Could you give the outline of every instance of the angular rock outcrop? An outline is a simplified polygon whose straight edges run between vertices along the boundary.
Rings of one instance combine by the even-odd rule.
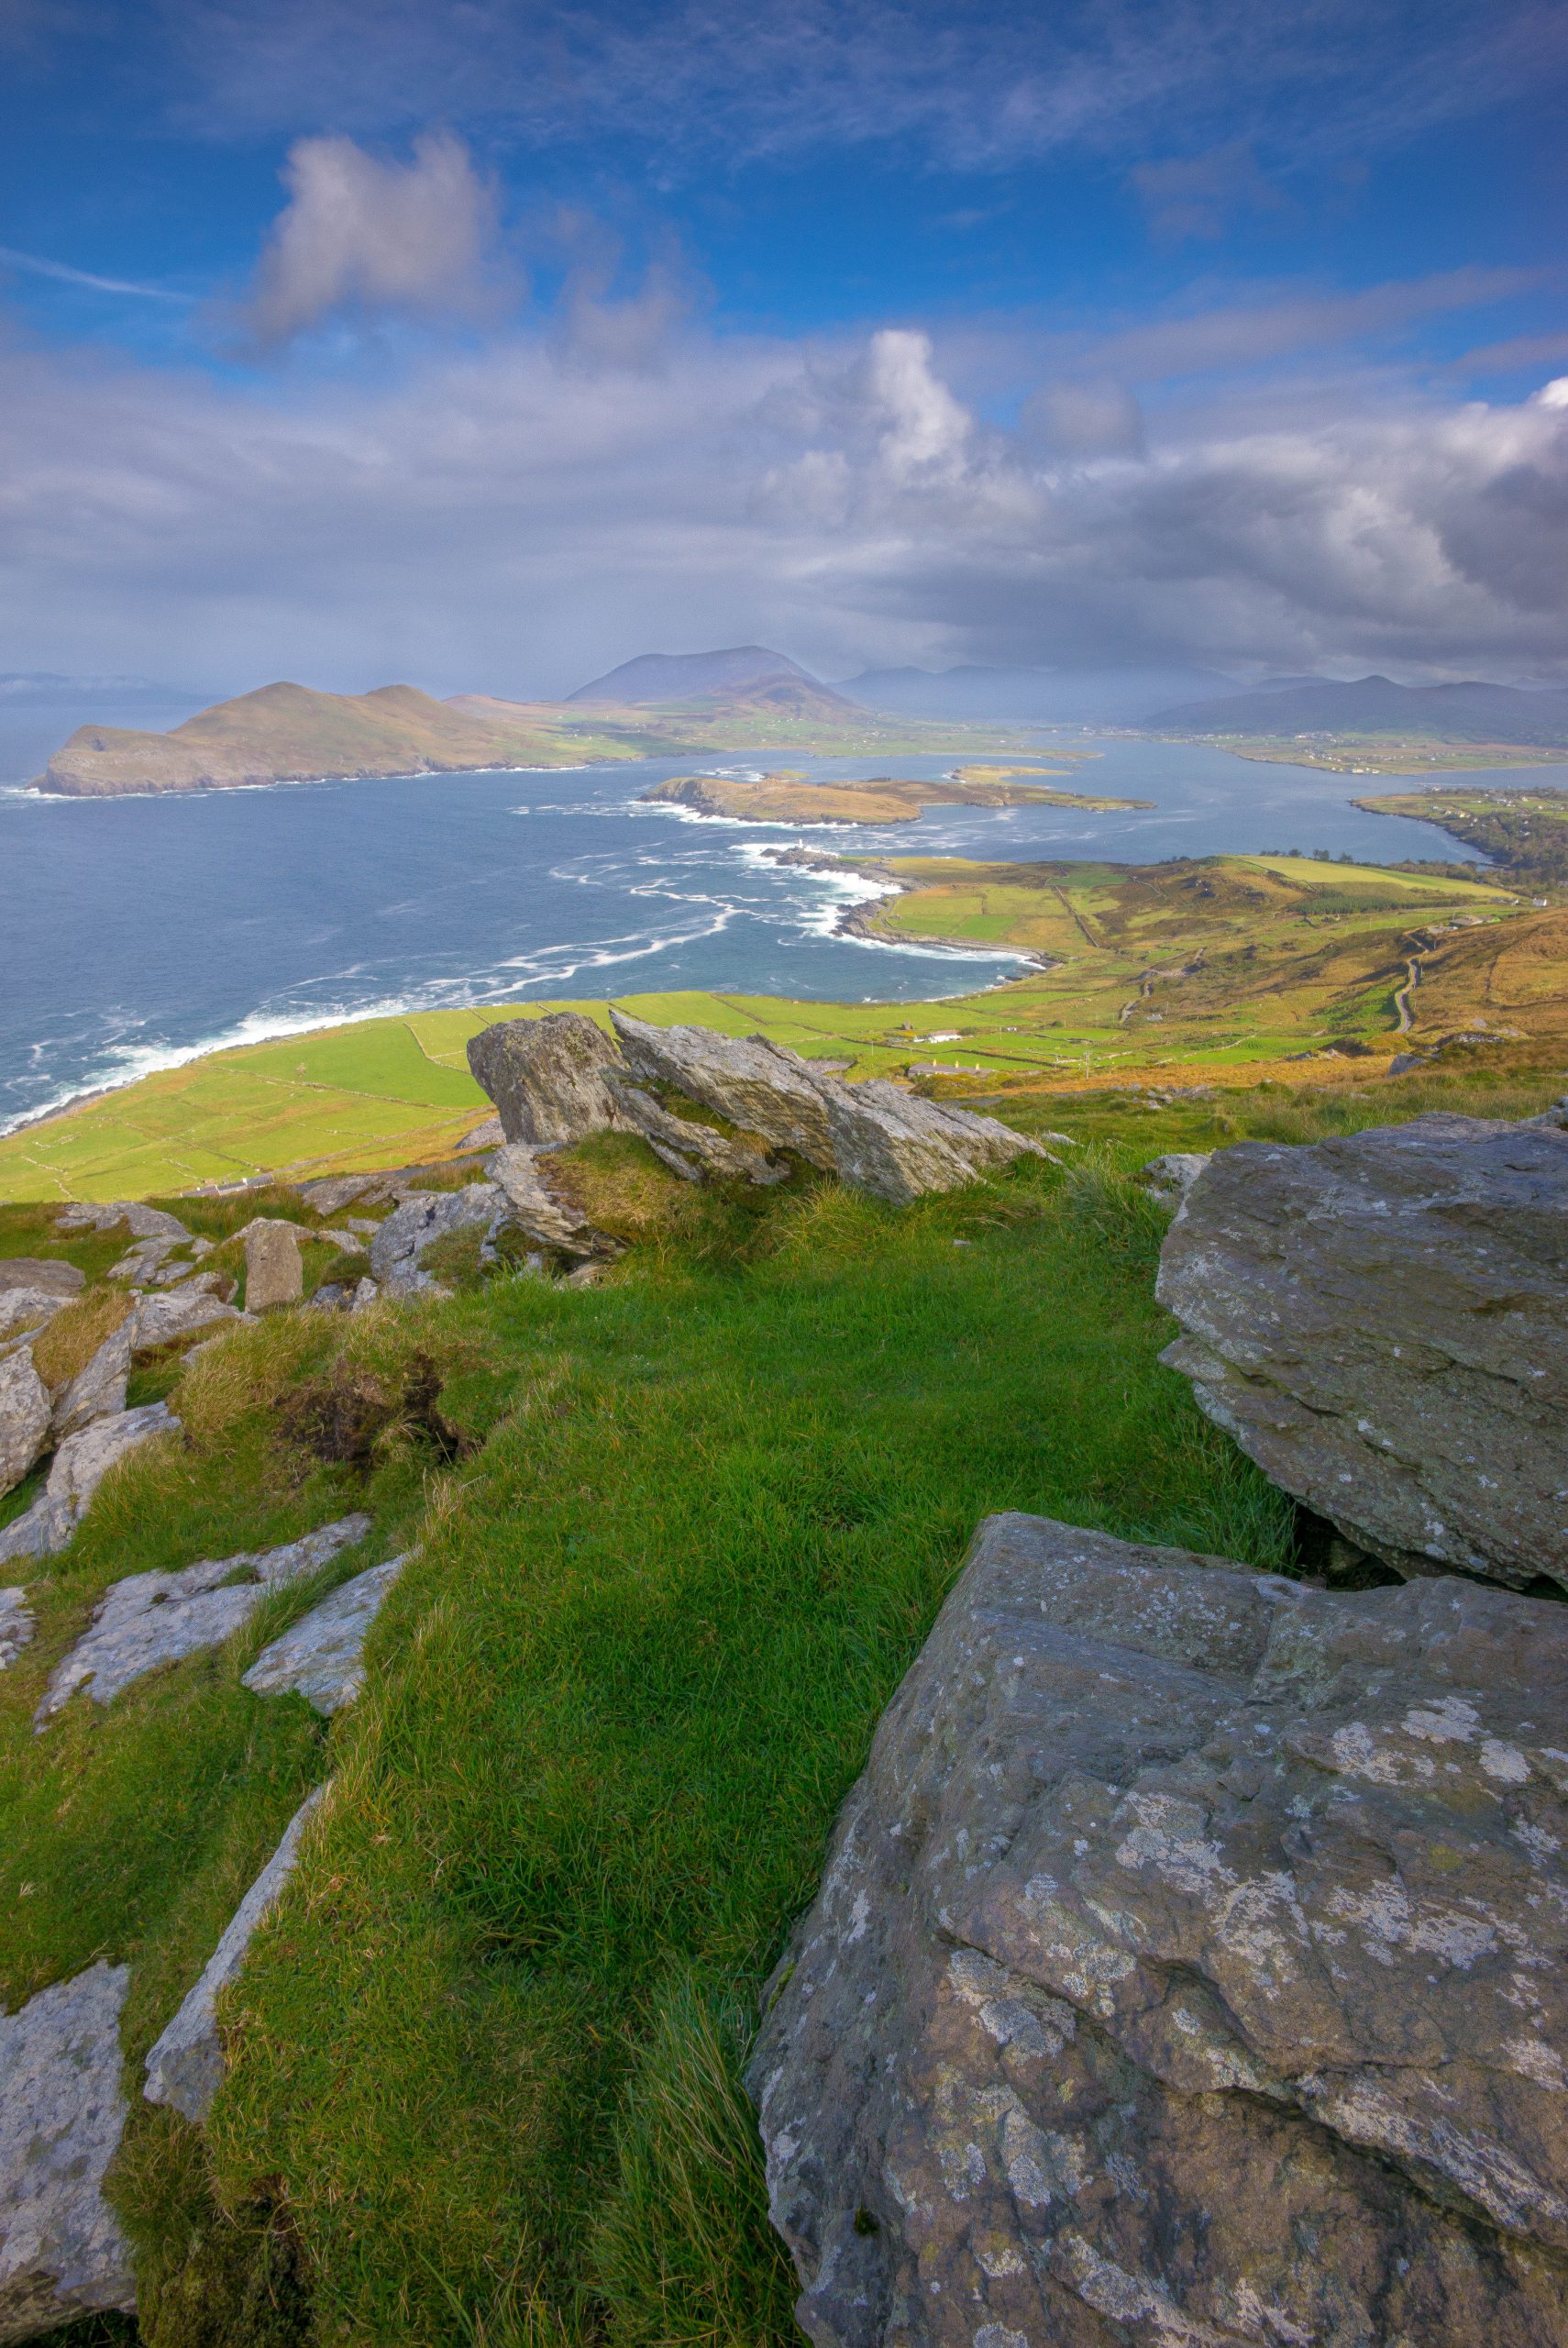
[[[108,1705],[126,1688],[151,1670],[216,1645],[243,1625],[271,1592],[317,1572],[344,1548],[366,1536],[372,1520],[358,1512],[268,1553],[241,1553],[220,1560],[204,1560],[176,1572],[143,1572],[111,1585],[95,1610],[91,1626],[54,1670],[34,1718],[40,1728],[83,1687],[99,1705]]]
[[[378,1184],[375,1175],[365,1174],[323,1178],[300,1185],[299,1197],[317,1215],[324,1218],[336,1213],[360,1198]]]
[[[142,1444],[162,1434],[179,1432],[180,1423],[162,1401],[94,1420],[61,1444],[51,1465],[44,1490],[28,1512],[0,1533],[0,1561],[54,1554],[68,1545],[104,1477]]]
[[[244,1236],[246,1270],[246,1311],[259,1312],[297,1303],[304,1294],[304,1268],[297,1227],[290,1222],[260,1217],[247,1226]]]
[[[744,1179],[765,1188],[788,1179],[789,1167],[744,1137],[724,1134],[674,1113],[624,1075],[609,1079],[625,1124],[642,1135],[662,1163],[688,1180]]]
[[[903,1091],[885,1080],[870,1080],[850,1086],[826,1077],[818,1080],[823,1091],[834,1166],[842,1180],[896,1204],[909,1204],[921,1196],[959,1188],[1023,1155],[1048,1156],[1040,1145],[995,1120]]]
[[[475,1224],[482,1225],[488,1235],[505,1215],[502,1195],[493,1181],[480,1181],[448,1192],[410,1192],[381,1225],[370,1246],[370,1269],[379,1288],[394,1296],[435,1290],[439,1285],[423,1265],[424,1252],[436,1241]]]
[[[243,1686],[260,1696],[297,1692],[326,1718],[355,1701],[364,1684],[363,1645],[389,1589],[409,1560],[406,1552],[348,1580],[265,1649],[243,1677]]]
[[[528,1145],[515,1144],[501,1148],[491,1161],[491,1174],[506,1203],[506,1220],[540,1247],[574,1258],[596,1258],[619,1253],[619,1244],[596,1229],[575,1204],[547,1188],[537,1165],[538,1153]]]
[[[67,1296],[45,1290],[15,1287],[0,1290],[0,1342],[28,1335],[33,1335],[45,1326],[72,1300]]]
[[[1218,1152],[1192,1187],[1165,1241],[1157,1292],[1184,1332],[1162,1358],[1191,1378],[1198,1402],[1279,1485],[1333,1523],[1349,1540],[1409,1575],[1457,1567],[1526,1589],[1547,1578],[1568,1589],[1568,1133],[1547,1122],[1525,1125],[1431,1115],[1307,1146],[1242,1143]]]
[[[1024,1516],[987,1523],[923,1651],[892,1701],[837,1827],[818,1898],[791,1939],[748,2075],[767,2152],[770,2206],[804,2283],[799,2319],[819,2348],[1543,2348],[1568,2341],[1568,1613],[1560,1606],[1447,1577],[1343,1596]]]
[[[669,1085],[771,1147],[790,1149],[824,1171],[835,1170],[834,1150],[823,1088],[836,1080],[813,1074],[798,1056],[758,1036],[735,1039],[696,1025],[655,1026],[612,1009],[610,1017],[631,1073],[645,1085]]]
[[[59,1444],[102,1417],[124,1413],[131,1363],[131,1328],[128,1315],[103,1342],[54,1402],[51,1439]]]
[[[75,1266],[61,1259],[11,1257],[0,1258],[0,1298],[14,1290],[50,1293],[66,1301],[81,1293],[85,1284],[85,1275]]]
[[[124,1224],[134,1240],[167,1238],[178,1244],[190,1240],[188,1229],[172,1214],[140,1202],[125,1201],[98,1203],[85,1202],[73,1203],[56,1217],[56,1227],[64,1231],[94,1230],[108,1231]]]
[[[32,1638],[36,1626],[34,1615],[26,1603],[26,1591],[24,1586],[0,1587],[0,1671],[12,1664]]]
[[[1179,1206],[1210,1161],[1211,1153],[1170,1152],[1157,1156],[1139,1169],[1136,1179],[1142,1188],[1160,1204],[1173,1209]]]
[[[618,1124],[617,1106],[605,1083],[605,1073],[620,1064],[615,1044],[585,1014],[559,1012],[538,1018],[525,1017],[495,1022],[469,1041],[468,1058],[473,1077],[495,1104],[506,1142],[558,1145]]]
[[[121,2089],[120,2016],[129,1981],[129,1969],[100,1961],[72,1980],[41,1991],[12,2016],[0,2016],[0,2343],[31,2341],[80,2316],[134,2309],[136,2295],[129,2250],[103,2191],[105,2176],[119,2144],[127,2111]]]
[[[12,1490],[29,1471],[48,1448],[52,1407],[49,1391],[37,1372],[29,1348],[21,1344],[0,1358],[0,1495]]]
[[[279,1844],[231,1920],[204,1972],[146,2057],[146,2098],[172,2107],[194,2122],[204,2121],[222,2080],[225,2065],[215,2010],[218,1995],[240,1972],[254,1933],[281,1894],[294,1867],[304,1831],[329,1788],[315,1788],[296,1812]]]
[[[154,1353],[208,1325],[245,1317],[215,1291],[219,1284],[215,1274],[201,1274],[179,1286],[138,1298],[129,1324],[130,1345],[133,1357]]]

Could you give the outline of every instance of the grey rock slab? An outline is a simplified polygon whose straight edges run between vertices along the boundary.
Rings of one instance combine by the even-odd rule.
[[[1157,1292],[1183,1331],[1162,1358],[1191,1378],[1198,1401],[1276,1483],[1333,1523],[1348,1540],[1408,1575],[1456,1567],[1527,1589],[1545,1577],[1568,1589],[1568,1135],[1558,1127],[1434,1115],[1304,1147],[1244,1142],[1218,1152],[1192,1187],[1164,1243]]]
[[[1211,1153],[1167,1152],[1155,1157],[1139,1169],[1135,1180],[1160,1204],[1175,1208],[1180,1205],[1196,1181],[1210,1162]]]
[[[68,1545],[105,1476],[142,1444],[163,1434],[179,1432],[180,1422],[161,1401],[95,1420],[62,1443],[54,1457],[43,1492],[25,1515],[0,1532],[0,1561],[55,1554]]]
[[[583,1013],[560,1013],[494,1022],[469,1041],[468,1058],[472,1076],[495,1104],[506,1142],[530,1144],[571,1142],[620,1123],[616,1103],[605,1082],[606,1072],[621,1065],[615,1043]]]
[[[0,2342],[19,2342],[42,2336],[77,2317],[112,2310],[133,2311],[136,2297],[129,2251],[102,2187],[119,2143],[127,2111],[121,2087],[120,2021],[130,1969],[99,1961],[72,1980],[44,1989],[11,2016],[0,2016]]]
[[[304,1294],[304,1270],[298,1226],[284,1221],[262,1218],[248,1225],[245,1235],[246,1285],[246,1311],[259,1312],[299,1302]]]
[[[295,1813],[279,1844],[237,1911],[202,1975],[146,2057],[145,2095],[149,2100],[173,2107],[194,2123],[204,2121],[224,2075],[225,2062],[216,2017],[216,1999],[241,1970],[256,1931],[277,1900],[296,1864],[304,1831],[329,1788],[316,1788]]]
[[[210,1324],[241,1318],[237,1309],[212,1292],[213,1275],[208,1274],[159,1293],[138,1298],[129,1323],[129,1342],[133,1356],[153,1353]]]
[[[42,1291],[66,1301],[81,1293],[86,1278],[78,1267],[59,1259],[13,1257],[0,1259],[0,1300],[12,1290]]]
[[[367,1276],[360,1279],[356,1284],[349,1300],[348,1308],[352,1312],[361,1311],[377,1301],[381,1292],[379,1285],[374,1279]]]
[[[542,1247],[569,1256],[590,1257],[618,1252],[616,1243],[597,1230],[574,1204],[547,1188],[540,1169],[538,1153],[529,1145],[515,1144],[497,1151],[490,1161],[491,1178],[505,1203],[506,1220]]]
[[[242,1685],[260,1696],[298,1691],[319,1712],[327,1718],[354,1701],[362,1689],[365,1674],[362,1655],[365,1639],[390,1589],[409,1560],[406,1553],[356,1576],[333,1592],[305,1617],[265,1648],[244,1676]]]
[[[189,1241],[191,1235],[178,1218],[166,1211],[153,1209],[138,1202],[114,1202],[100,1203],[78,1203],[67,1208],[56,1219],[56,1227],[68,1231],[92,1229],[113,1230],[124,1224],[133,1238],[142,1241],[166,1239],[177,1244]]]
[[[54,1291],[23,1288],[0,1289],[0,1342],[17,1335],[36,1334],[72,1300]]]
[[[801,2323],[820,2348],[993,2348],[1051,2342],[1121,2348],[1560,2348],[1568,2339],[1568,1611],[1454,1577],[1341,1595],[1017,1514],[985,1523],[930,1638],[890,1704],[834,1834],[818,1897],[791,1936],[747,2075],[767,2149],[770,2209],[801,2276]]]
[[[181,1570],[137,1574],[112,1585],[98,1604],[88,1630],[57,1667],[34,1717],[40,1729],[82,1689],[105,1707],[126,1688],[149,1672],[218,1645],[241,1627],[271,1592],[318,1571],[370,1529],[371,1518],[359,1512],[279,1548],[200,1562]]]
[[[98,1419],[125,1412],[127,1387],[131,1366],[131,1329],[129,1314],[103,1343],[55,1401],[52,1419],[52,1440],[59,1444]]]
[[[26,1603],[25,1587],[0,1587],[0,1671],[8,1667],[32,1639],[36,1626],[33,1613]]]
[[[906,1092],[885,1080],[873,1079],[852,1086],[823,1079],[824,1102],[835,1169],[843,1180],[896,1204],[909,1204],[919,1197],[961,1187],[1023,1155],[1048,1156],[1039,1144],[990,1118]]]
[[[835,1163],[823,1091],[837,1080],[814,1073],[800,1057],[758,1036],[734,1038],[694,1025],[655,1026],[612,1009],[610,1017],[631,1073],[646,1085],[668,1084],[770,1146],[790,1148],[824,1170],[833,1170]]]
[[[29,1347],[20,1345],[0,1358],[0,1494],[11,1490],[28,1473],[48,1447],[52,1407],[49,1391],[37,1372]]]
[[[370,1270],[380,1288],[392,1294],[408,1294],[434,1289],[437,1284],[421,1262],[425,1250],[439,1239],[479,1224],[489,1230],[502,1212],[502,1197],[495,1183],[484,1180],[448,1192],[410,1192],[380,1226],[370,1246]]]
[[[612,1080],[612,1087],[625,1123],[642,1135],[663,1163],[686,1180],[743,1179],[767,1188],[789,1178],[789,1167],[754,1145],[676,1114],[624,1076]]]
[[[324,1218],[337,1213],[361,1197],[375,1182],[376,1177],[363,1174],[323,1178],[300,1186],[298,1196],[316,1214]]]

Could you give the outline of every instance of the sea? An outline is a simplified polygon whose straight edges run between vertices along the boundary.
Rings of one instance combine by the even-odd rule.
[[[829,782],[888,771],[889,762],[747,754],[539,771],[491,771],[91,801],[44,796],[18,788],[83,714],[0,716],[0,1130],[207,1051],[372,1015],[459,1005],[707,990],[820,1000],[909,1002],[967,994],[1017,970],[1017,956],[876,944],[838,934],[845,908],[878,892],[874,880],[778,864],[766,851],[797,843],[849,856],[922,855],[1154,861],[1181,855],[1318,848],[1371,862],[1468,854],[1435,827],[1356,810],[1354,794],[1399,788],[1398,782],[1246,761],[1212,747],[1085,735],[1038,737],[1042,762],[1062,743],[1088,753],[1058,787],[1153,801],[1150,808],[1101,814],[1044,808],[933,810],[919,822],[888,827],[756,825],[638,802],[651,784],[675,773],[760,773],[771,763]],[[949,772],[952,759],[897,759],[892,770],[918,779]],[[1532,781],[1568,782],[1568,766],[1532,770]]]

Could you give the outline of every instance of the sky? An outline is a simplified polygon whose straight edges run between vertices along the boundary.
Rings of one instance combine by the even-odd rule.
[[[881,666],[1204,667],[1243,681],[1281,673],[1568,683],[1568,0],[1035,0],[1034,6],[803,0],[568,6],[512,0],[0,0],[0,670],[150,677],[217,696],[282,677],[344,692],[404,679],[435,691],[555,696],[637,652],[766,642],[831,679]]]

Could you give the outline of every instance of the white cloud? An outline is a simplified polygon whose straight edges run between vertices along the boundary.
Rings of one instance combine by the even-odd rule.
[[[346,137],[306,138],[293,145],[282,175],[291,198],[271,232],[242,315],[257,340],[269,346],[282,343],[341,308],[471,316],[486,299],[485,267],[495,231],[494,194],[479,180],[465,145],[450,136],[428,133],[415,140],[411,163],[381,162]]]
[[[1194,656],[1211,665],[1563,676],[1568,565],[1568,405],[1556,384],[1516,404],[1448,405],[1380,373],[1373,395],[1351,372],[1150,415],[1143,444],[1076,448],[985,423],[959,395],[929,338],[901,327],[835,345],[715,337],[689,323],[664,336],[657,364],[596,363],[546,333],[423,363],[393,387],[288,383],[269,393],[169,371],[65,365],[34,349],[0,350],[0,623],[18,668],[171,673],[230,692],[282,673],[348,688],[404,676],[443,690],[561,691],[650,644],[770,641],[831,675],[896,659],[1133,662]]]

